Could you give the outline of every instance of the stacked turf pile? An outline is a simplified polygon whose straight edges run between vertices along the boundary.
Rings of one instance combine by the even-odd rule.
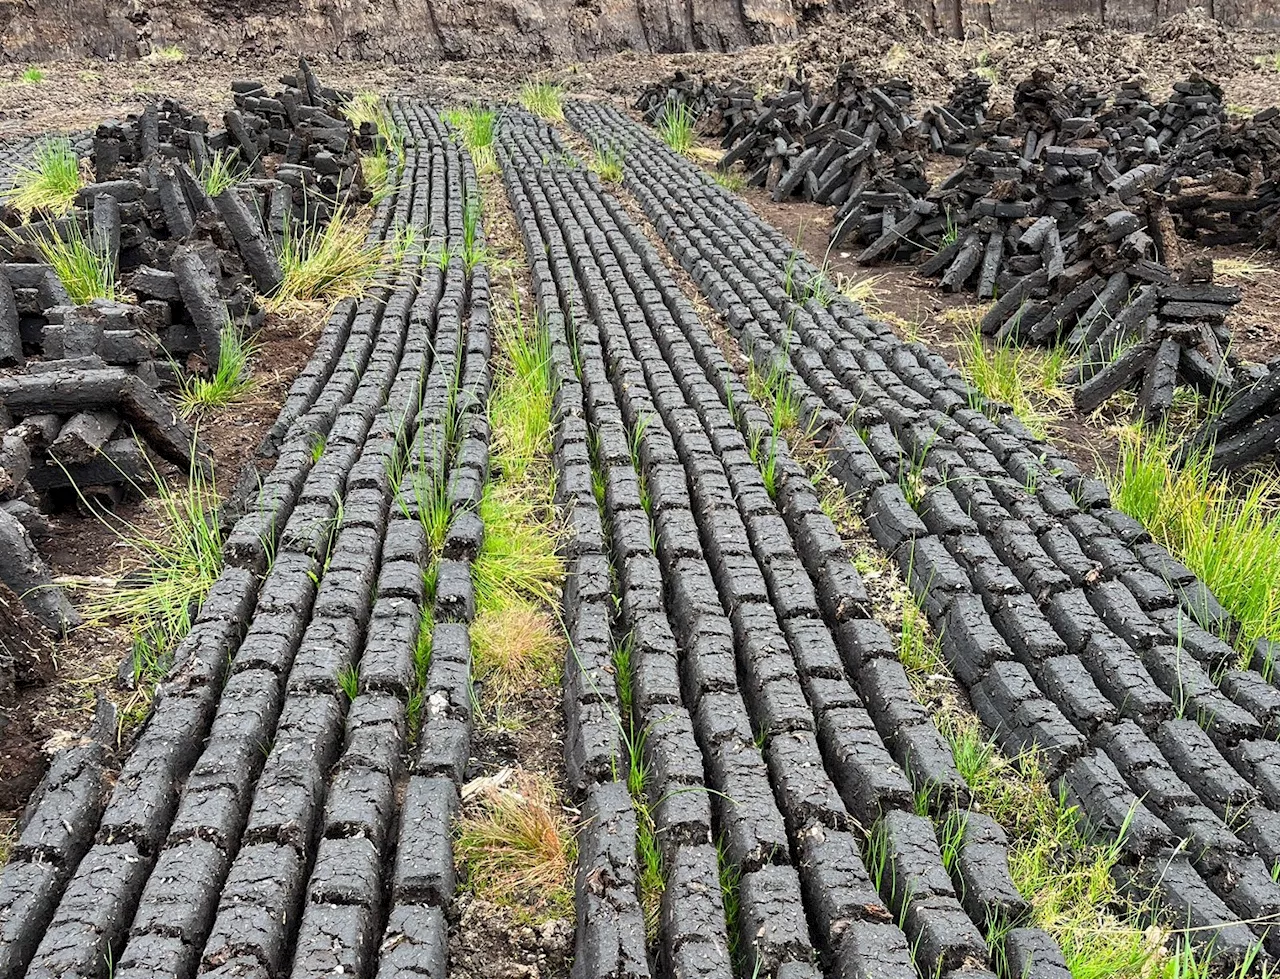
[[[912,116],[909,87],[893,83],[869,88],[844,71],[829,94],[817,95],[798,80],[773,97],[745,97],[742,88],[727,88],[702,121],[703,130],[724,134],[723,167],[742,159],[755,182],[781,199],[794,195],[837,205],[831,247],[859,246],[858,261],[910,260],[949,291],[973,291],[981,300],[998,300],[982,320],[983,331],[1005,342],[1065,344],[1077,360],[1069,375],[1080,411],[1092,411],[1122,389],[1136,392],[1140,416],[1156,423],[1169,411],[1177,387],[1185,385],[1210,398],[1226,398],[1256,382],[1265,371],[1232,353],[1228,316],[1240,293],[1214,282],[1212,267],[1183,260],[1185,239],[1207,244],[1274,239],[1280,212],[1280,108],[1229,123],[1220,87],[1198,75],[1177,83],[1167,101],[1155,102],[1138,79],[1123,83],[1110,102],[1078,83],[1064,85],[1049,71],[1037,70],[1015,88],[1013,112],[998,121],[988,119],[981,79],[963,81],[948,104]],[[654,116],[659,96],[671,104],[707,105],[707,82],[683,77],[649,87],[641,98]],[[920,148],[964,157],[952,172],[929,187],[912,178],[921,171]],[[1249,458],[1263,441],[1257,428],[1249,433]],[[1220,458],[1239,458],[1234,448]]]
[[[374,150],[377,137],[370,125],[358,132],[342,111],[345,96],[319,85],[304,59],[274,97],[258,82],[234,83],[236,108],[227,112],[220,130],[171,99],[161,100],[123,122],[101,124],[91,140],[92,163],[75,157],[72,142],[30,144],[30,159],[16,170],[0,246],[0,388],[0,502],[23,514],[61,509],[87,499],[110,505],[150,483],[155,473],[147,448],[184,469],[205,465],[205,451],[176,407],[195,376],[213,376],[245,355],[249,339],[265,320],[264,302],[283,290],[283,256],[298,252],[347,206],[369,198],[362,178],[361,149]],[[38,558],[5,565],[35,567],[34,576],[8,575],[5,580],[24,594],[37,584],[52,594]],[[0,522],[0,540],[15,554],[34,554],[13,521]],[[80,171],[90,167],[97,181],[80,186]],[[49,187],[46,197],[33,196],[31,187]],[[59,189],[52,175],[71,178]]]

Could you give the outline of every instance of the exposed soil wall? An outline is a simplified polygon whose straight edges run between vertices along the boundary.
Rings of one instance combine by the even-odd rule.
[[[797,21],[790,0],[465,0],[248,0],[242,3],[204,0],[0,0],[0,59],[32,60],[54,56],[135,57],[158,45],[177,44],[191,54],[267,54],[294,50],[352,59],[388,57],[400,61],[473,58],[492,56],[579,60],[627,50],[649,53],[730,49],[793,37]]]
[[[1092,19],[1116,29],[1144,31],[1154,29],[1168,19],[1195,9],[1228,27],[1270,29],[1280,28],[1280,12],[1273,0],[900,0],[903,7],[916,15],[933,30],[958,37],[986,30],[1007,31],[1042,31],[1082,19]]]
[[[886,4],[851,0],[243,0],[0,0],[0,60],[21,61],[63,56],[124,59],[142,56],[156,46],[177,44],[190,54],[257,55],[300,51],[350,59],[390,59],[403,62],[495,57],[548,61],[583,60],[624,51],[670,53],[695,50],[726,51],[750,45],[791,39],[828,14],[859,14],[869,6],[882,11]],[[1113,0],[896,0],[902,9],[918,17],[930,32],[959,37],[993,30],[1040,31],[1089,17],[1118,29],[1149,30],[1195,6],[1228,27],[1280,28],[1280,8],[1270,0]]]

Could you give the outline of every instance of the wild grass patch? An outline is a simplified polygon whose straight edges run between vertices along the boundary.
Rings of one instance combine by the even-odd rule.
[[[46,76],[44,71],[37,66],[30,66],[22,72],[21,79],[25,84],[37,84],[43,81]]]
[[[456,827],[455,853],[465,872],[466,886],[480,898],[511,909],[535,922],[573,915],[572,873],[577,854],[577,843],[550,781],[527,771],[515,771],[504,784],[494,780],[480,787],[465,809]]]
[[[960,369],[973,386],[987,399],[1009,405],[1020,420],[1034,433],[1043,436],[1069,396],[1061,382],[1069,356],[1068,347],[1060,344],[1044,352],[1009,341],[988,343],[976,323],[963,339],[959,352]]]
[[[238,327],[228,321],[220,332],[219,360],[211,377],[192,376],[183,379],[178,401],[181,412],[187,417],[209,410],[221,408],[240,400],[253,389],[255,382],[251,375],[250,361],[256,352],[256,347]]]
[[[170,486],[153,469],[152,476],[157,490],[149,504],[150,518],[134,522],[82,501],[114,536],[116,545],[138,566],[108,586],[83,584],[87,599],[82,608],[87,625],[121,622],[130,631],[132,664],[136,690],[133,701],[121,713],[121,726],[140,720],[150,703],[151,690],[167,670],[173,650],[192,628],[192,615],[223,570],[222,543],[215,512],[220,500],[214,483],[193,466],[184,485]]]
[[[186,59],[186,54],[180,46],[174,45],[167,45],[154,48],[143,60],[155,64],[175,64],[180,63]]]
[[[1126,430],[1122,436],[1118,466],[1108,477],[1114,505],[1142,523],[1175,557],[1197,574],[1222,605],[1240,622],[1237,645],[1246,664],[1257,639],[1280,637],[1280,476],[1270,471],[1231,478],[1213,471],[1210,451],[1194,453],[1177,465],[1178,440],[1165,428],[1150,431]]]
[[[525,322],[517,290],[513,281],[510,310],[496,309],[494,315],[496,347],[494,392],[489,401],[489,412],[494,441],[495,460],[505,479],[522,483],[539,462],[547,457],[551,448],[552,392],[550,338],[539,322]]]
[[[380,246],[366,241],[367,231],[362,221],[354,221],[345,207],[340,206],[333,211],[327,223],[303,222],[297,227],[286,226],[280,257],[283,280],[273,296],[266,301],[269,308],[277,311],[294,303],[362,296],[384,264]]]
[[[36,211],[47,212],[56,215],[65,214],[71,207],[82,183],[78,160],[69,140],[57,138],[48,140],[35,147],[32,165],[19,168],[15,175],[13,186],[0,195],[6,203],[12,206],[25,217]]]
[[[563,100],[564,92],[562,85],[546,81],[529,80],[521,88],[519,95],[520,104],[528,111],[550,122],[564,122]]]
[[[464,145],[470,153],[477,172],[481,175],[497,172],[496,148],[494,144],[496,115],[495,110],[477,104],[446,111],[443,116],[447,124],[458,132]]]
[[[731,168],[726,170],[717,167],[712,172],[712,179],[725,190],[731,193],[740,193],[747,185],[746,176],[738,169]]]
[[[541,488],[507,483],[490,483],[485,488],[479,510],[485,529],[484,541],[472,569],[478,610],[497,610],[518,602],[535,601],[555,606],[564,574],[564,563],[558,552],[558,535],[554,527],[543,519],[550,505],[549,485]]]
[[[16,818],[8,816],[0,816],[0,865],[6,864],[13,846],[16,842],[19,836]]]
[[[105,243],[84,234],[77,223],[71,223],[65,233],[59,234],[55,229],[36,238],[36,245],[43,258],[52,268],[74,303],[83,304],[99,298],[114,300],[117,295],[114,262]]]
[[[398,180],[405,157],[405,137],[403,131],[393,118],[384,101],[377,93],[365,91],[356,94],[342,109],[349,121],[358,129],[367,123],[372,124],[381,139],[375,150],[362,154],[361,165],[365,183],[372,193],[375,204],[381,201],[393,188],[393,178]]]
[[[1073,977],[1142,977],[1161,974],[1169,932],[1140,924],[1150,916],[1119,893],[1112,871],[1121,857],[1120,841],[1100,844],[1083,835],[1077,811],[1053,795],[1037,758],[1031,754],[1012,761],[1000,753],[971,714],[944,715],[939,726],[950,743],[957,768],[970,787],[976,807],[998,821],[1009,833],[1009,864],[1014,883],[1032,906],[1032,923],[1046,930],[1059,941]]]
[[[663,142],[676,153],[687,154],[695,144],[695,120],[693,112],[687,104],[676,100],[669,100],[660,111],[655,122],[656,129]]]
[[[1213,261],[1214,272],[1221,276],[1252,281],[1277,274],[1277,270],[1274,264],[1250,258],[1218,258]]]
[[[883,308],[883,300],[880,290],[881,285],[886,276],[882,274],[868,275],[856,280],[841,274],[836,278],[836,291],[847,300],[858,305],[870,316],[879,317]]]
[[[947,673],[942,657],[939,637],[932,631],[925,612],[909,591],[903,586],[894,597],[901,617],[898,640],[899,658],[910,679],[919,692],[925,690],[933,678]]]
[[[470,628],[474,677],[483,684],[482,704],[495,707],[507,705],[534,690],[554,687],[558,683],[562,667],[563,645],[555,620],[545,609],[526,601],[514,601],[499,609],[484,611],[477,615]]]

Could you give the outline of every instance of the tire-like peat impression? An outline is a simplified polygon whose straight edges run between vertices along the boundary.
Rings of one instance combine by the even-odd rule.
[[[502,117],[498,138],[508,192],[525,240],[542,319],[551,332],[556,394],[558,491],[575,532],[565,605],[575,649],[565,685],[569,774],[591,814],[579,870],[576,975],[650,976],[636,900],[635,821],[629,807],[610,654],[615,641],[629,651],[630,696],[649,778],[646,786],[663,859],[665,886],[652,967],[663,976],[900,976],[992,968],[982,930],[993,915],[1020,925],[1028,911],[1010,881],[1003,833],[983,819],[952,876],[944,867],[933,823],[913,810],[918,789],[939,815],[968,802],[965,787],[937,730],[912,695],[890,635],[869,616],[866,591],[806,475],[779,442],[776,503],[748,447],[770,427],[639,229],[544,125],[518,112]],[[1038,948],[1035,976],[1065,974],[1060,952],[1043,932],[1014,927],[1007,949]],[[726,922],[717,872],[738,880],[736,920]],[[869,845],[878,857],[875,879],[867,870]],[[593,491],[593,474],[602,486],[602,514]]]
[[[1272,645],[1260,644],[1251,670],[1236,669],[1236,651],[1217,636],[1232,634],[1234,624],[1203,583],[1153,541],[1139,524],[1112,508],[1105,488],[1019,424],[1006,406],[986,401],[940,358],[918,343],[906,343],[843,298],[821,303],[806,286],[819,272],[738,199],[614,110],[574,103],[567,117],[595,143],[613,148],[625,161],[625,182],[678,260],[726,321],[742,349],[761,367],[776,364],[787,371],[850,493],[861,499],[870,531],[902,568],[942,637],[944,654],[979,714],[1010,754],[1037,748],[1056,782],[1100,837],[1120,840],[1124,883],[1157,896],[1171,923],[1225,954],[1240,955],[1261,936],[1274,954],[1280,937],[1269,925],[1280,910],[1280,888],[1268,872],[1280,856],[1280,750],[1275,741],[1280,694],[1271,681]]]
[[[473,166],[431,109],[404,99],[391,107],[407,136],[403,176],[376,213],[371,237],[398,260],[364,298],[339,304],[284,405],[267,447],[279,445],[277,463],[225,543],[227,567],[205,601],[157,694],[155,707],[105,801],[100,794],[101,765],[92,758],[55,759],[50,778],[57,783],[31,812],[0,880],[0,976],[43,979],[223,976],[443,976],[447,931],[441,908],[454,886],[449,817],[468,752],[470,538],[488,462],[489,315],[487,274],[481,264],[468,271],[462,256],[465,202],[476,195]],[[415,680],[415,655],[424,594],[425,537],[418,516],[422,485],[447,487],[454,517],[435,600],[434,653],[424,689]],[[410,696],[425,704],[421,731],[408,730]],[[426,254],[450,254],[448,264],[422,261]],[[358,691],[349,699],[346,675],[357,677]]]

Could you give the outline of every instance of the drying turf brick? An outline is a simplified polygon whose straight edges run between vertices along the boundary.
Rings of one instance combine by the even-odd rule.
[[[766,866],[743,874],[739,886],[741,942],[754,975],[782,976],[785,963],[807,963],[812,954],[796,870],[786,866]]]

